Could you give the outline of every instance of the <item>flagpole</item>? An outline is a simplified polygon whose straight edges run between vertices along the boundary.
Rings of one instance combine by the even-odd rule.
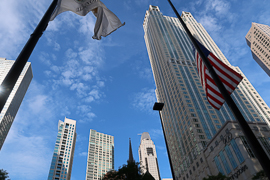
[[[0,112],[1,112],[4,106],[20,75],[32,52],[34,49],[39,39],[40,38],[47,27],[51,16],[55,9],[58,0],[53,0],[53,1],[41,20],[38,25],[34,31],[31,35],[24,47],[17,58],[10,70],[3,81],[0,87],[1,88],[0,95]]]
[[[194,46],[197,50],[204,63],[216,84],[225,100],[241,128],[251,148],[262,167],[269,180],[270,180],[270,161],[266,153],[246,121],[238,108],[228,92],[213,68],[207,58],[202,51],[194,38],[179,14],[170,0],[168,0],[168,1],[183,27],[188,35]]]

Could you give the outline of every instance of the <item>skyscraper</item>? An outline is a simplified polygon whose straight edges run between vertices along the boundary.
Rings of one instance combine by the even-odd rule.
[[[49,173],[48,180],[70,180],[71,178],[72,167],[75,148],[77,134],[76,133],[76,121],[71,119],[65,118],[64,122],[60,120],[59,119],[58,126],[58,132],[54,150],[53,156]]]
[[[175,176],[179,178],[184,175],[188,168],[193,166],[197,157],[226,121],[235,119],[227,105],[225,103],[220,110],[215,110],[208,102],[203,88],[201,85],[198,75],[191,43],[181,24],[177,18],[165,16],[161,13],[158,7],[150,5],[149,9],[146,13],[143,23],[145,41],[153,73],[156,85],[156,95],[159,102],[164,102],[164,107],[161,113],[162,120]],[[195,38],[199,41],[217,57],[230,67],[240,73],[244,78],[232,95],[231,95],[246,120],[252,122],[265,122],[269,124],[269,118],[270,110],[269,108],[239,68],[232,66],[222,53],[201,24],[197,22],[189,12],[183,12],[181,16]]]
[[[160,176],[158,164],[156,151],[155,146],[153,142],[150,137],[150,136],[148,132],[144,132],[141,136],[141,140],[139,148],[139,156],[140,162],[143,167],[142,171],[144,173],[148,170],[151,175],[156,179],[154,180],[160,180]]]
[[[248,32],[245,38],[246,38],[246,41],[251,50],[253,58],[270,77],[270,45],[269,47],[270,41],[270,27],[267,25],[260,24],[256,23],[252,23],[252,26]]]
[[[27,62],[15,85],[12,91],[5,104],[3,109],[0,114],[0,151],[9,131],[12,124],[14,120],[21,103],[28,88],[33,77],[32,71],[31,64],[30,62]],[[0,58],[0,84],[2,83],[5,77],[8,73],[12,66],[15,61],[11,60],[7,60],[4,58]],[[0,87],[0,91],[1,93],[1,89]]]
[[[91,129],[90,131],[89,140],[88,155],[87,159],[86,180],[99,180],[109,171],[114,169],[114,137],[110,135],[104,134]]]

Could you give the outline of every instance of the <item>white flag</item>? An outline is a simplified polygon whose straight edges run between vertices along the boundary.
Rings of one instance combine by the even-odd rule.
[[[92,11],[93,13],[97,18],[97,19],[94,30],[94,34],[92,38],[95,39],[100,40],[101,36],[105,37],[117,29],[125,24],[125,23],[122,24],[118,17],[112,12],[99,0],[58,0],[58,3],[56,8],[50,19],[52,21],[58,15],[63,12],[67,11],[71,11],[79,15],[84,16],[89,12]]]

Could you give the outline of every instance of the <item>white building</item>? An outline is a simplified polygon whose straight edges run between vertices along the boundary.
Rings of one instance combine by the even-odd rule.
[[[77,134],[76,133],[76,121],[71,119],[65,118],[64,122],[60,120],[59,119],[58,126],[58,132],[54,150],[53,156],[49,173],[48,180],[70,180],[71,178],[72,167],[75,148]]]
[[[153,142],[150,137],[149,133],[148,132],[144,132],[141,136],[141,140],[139,148],[139,155],[140,163],[143,168],[142,169],[143,173],[145,173],[148,169],[148,171],[155,179],[156,180],[160,180],[160,176],[158,164],[156,151],[155,146]]]
[[[14,120],[21,103],[33,77],[32,71],[31,64],[30,62],[27,62],[16,83],[2,110],[0,114],[0,151],[2,147],[9,131],[12,124]],[[0,58],[0,84],[1,84],[11,68],[15,61],[11,60],[7,60],[4,58]],[[0,91],[1,93],[1,88]]]
[[[236,120],[228,106],[225,103],[219,111],[213,108],[206,99],[206,94],[201,84],[198,74],[191,42],[180,22],[177,18],[165,16],[161,13],[158,7],[150,5],[149,10],[146,11],[145,17],[143,23],[145,41],[156,85],[156,94],[158,102],[163,102],[164,106],[161,112],[162,121],[169,151],[175,179],[183,179],[186,175],[189,168],[195,166],[195,168],[198,156],[217,133],[222,126],[227,120]],[[222,61],[242,75],[243,79],[231,96],[246,120],[250,122],[265,122],[269,124],[270,109],[258,93],[239,68],[231,65],[202,25],[195,20],[191,13],[183,11],[181,17],[195,38],[199,41]],[[192,173],[196,172],[196,167],[195,170],[191,169]]]
[[[260,24],[256,23],[252,23],[252,26],[248,32],[245,38],[246,38],[246,41],[251,50],[253,58],[270,77],[270,45],[269,47],[270,41],[270,27],[267,25]]]
[[[87,163],[86,176],[86,180],[101,180],[104,175],[109,171],[113,170],[114,168],[114,137],[106,134],[100,133],[95,130],[90,129],[89,141],[88,152]]]

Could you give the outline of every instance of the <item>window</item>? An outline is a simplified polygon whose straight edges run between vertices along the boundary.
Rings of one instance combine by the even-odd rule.
[[[260,137],[258,138],[265,149],[268,154],[270,155],[270,145],[268,141],[267,142],[266,138],[262,137]]]
[[[268,127],[262,127],[263,132],[264,131],[268,131],[267,128]]]
[[[231,140],[231,145],[238,159],[239,163],[241,163],[245,160],[244,159],[241,152],[238,147],[234,139]]]
[[[255,126],[252,128],[256,131],[258,131],[258,127],[256,126]]]
[[[255,158],[254,154],[250,147],[250,146],[246,140],[247,139],[243,136],[240,136],[240,138],[245,148],[248,153],[249,157]]]
[[[228,174],[232,171],[231,170],[225,157],[223,152],[222,150],[219,154],[222,162],[225,168],[227,174]]]
[[[217,156],[214,158],[214,159],[216,166],[219,172],[222,172],[220,173],[224,174],[224,172],[219,160]]]
[[[225,151],[231,164],[234,170],[237,166],[238,166],[230,149],[228,145],[225,146]]]
[[[200,140],[201,139],[205,139],[204,135],[199,135]]]

